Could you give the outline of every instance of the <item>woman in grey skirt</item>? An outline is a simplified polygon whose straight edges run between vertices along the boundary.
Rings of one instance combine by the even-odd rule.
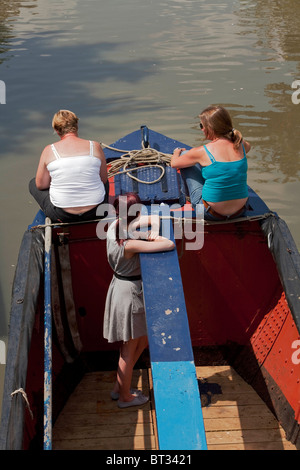
[[[107,254],[109,263],[114,271],[114,275],[109,287],[106,300],[103,330],[103,335],[110,343],[117,342],[122,342],[118,366],[116,383],[111,393],[111,397],[118,400],[118,406],[122,408],[145,404],[149,398],[144,396],[141,392],[131,389],[132,372],[135,364],[142,352],[148,344],[139,257],[140,252],[151,252],[168,251],[174,249],[174,243],[170,240],[159,235],[159,216],[144,216],[140,215],[141,203],[137,194],[131,193],[117,198],[114,204],[117,218],[110,226],[107,233]],[[128,215],[130,207],[135,210],[135,215]],[[139,231],[138,228],[145,228],[152,227],[147,231]]]

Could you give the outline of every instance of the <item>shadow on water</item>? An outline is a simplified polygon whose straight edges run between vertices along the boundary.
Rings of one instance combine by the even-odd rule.
[[[51,55],[46,57],[41,56],[47,51],[46,42],[40,38],[32,38],[26,41],[26,48],[35,51],[35,61],[26,55],[20,57],[16,66],[21,71],[5,78],[7,91],[7,105],[4,113],[0,118],[3,137],[11,133],[12,121],[18,132],[18,140],[3,138],[3,154],[10,151],[23,140],[25,143],[32,128],[45,130],[50,128],[53,114],[59,109],[72,109],[81,116],[113,115],[127,114],[129,103],[135,108],[135,112],[142,112],[146,114],[149,110],[158,110],[161,106],[157,103],[150,101],[137,101],[135,96],[124,91],[108,98],[101,94],[101,87],[107,83],[120,80],[125,84],[135,84],[154,73],[152,65],[154,60],[148,57],[144,59],[116,61],[103,58],[121,45],[117,43],[104,43],[87,46],[73,45],[51,50]],[[36,73],[32,74],[32,69],[36,69]],[[20,82],[20,74],[24,77]]]
[[[64,21],[60,10],[58,17],[57,28],[53,29],[52,24],[43,30],[39,24],[26,35],[26,27],[19,38],[14,30],[14,23],[21,15],[21,7],[27,6],[22,2],[6,2],[0,8],[0,41],[3,46],[0,52],[0,63],[2,67],[0,79],[6,83],[6,106],[0,107],[0,132],[2,136],[2,156],[11,151],[18,154],[20,145],[28,152],[32,151],[32,139],[36,139],[38,134],[48,131],[51,139],[51,118],[58,109],[73,109],[82,119],[82,128],[88,119],[99,116],[112,117],[116,115],[128,114],[128,110],[134,107],[135,113],[141,112],[146,114],[150,111],[156,111],[162,107],[159,101],[145,99],[140,101],[132,91],[132,86],[155,74],[157,69],[152,66],[154,62],[159,66],[159,59],[148,54],[144,57],[134,58],[127,54],[122,55],[118,52],[128,45],[128,49],[135,47],[130,41],[103,41],[99,35],[99,42],[95,42],[95,37],[85,36],[85,23],[79,22],[82,33],[75,32],[72,40],[73,30],[79,28],[69,24],[68,10]],[[106,97],[108,84],[111,90],[116,82],[115,92],[111,92],[109,98]],[[18,135],[13,139],[8,137],[13,129],[18,129]],[[34,8],[38,3],[27,5]],[[92,39],[91,44],[85,42]]]
[[[22,8],[33,8],[37,6],[32,3],[29,5],[24,4],[24,2],[12,0],[3,0],[0,4],[0,65],[4,62],[9,60],[13,56],[10,51],[12,46],[12,42],[15,38],[13,31],[13,19],[17,18],[20,14]],[[32,0],[32,2],[37,2],[37,0]]]

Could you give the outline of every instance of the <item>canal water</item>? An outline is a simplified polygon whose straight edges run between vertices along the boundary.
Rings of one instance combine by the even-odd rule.
[[[28,181],[34,176],[42,148],[56,140],[51,127],[52,116],[60,108],[70,109],[80,116],[80,136],[109,144],[144,124],[156,131],[192,146],[203,143],[197,116],[203,108],[211,104],[220,104],[228,108],[235,126],[253,146],[249,156],[249,184],[288,224],[299,250],[300,242],[299,199],[300,195],[300,134],[299,130],[300,94],[300,17],[296,0],[133,0],[25,0],[5,0],[0,3],[0,197],[1,201],[0,228],[1,249],[0,286],[0,363],[5,361],[3,352],[8,330],[11,290],[18,252],[23,233],[39,208],[28,193]]]

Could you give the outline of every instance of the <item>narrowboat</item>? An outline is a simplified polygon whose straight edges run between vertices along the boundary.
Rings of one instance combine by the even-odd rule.
[[[107,261],[105,233],[113,218],[109,211],[99,220],[73,224],[52,224],[40,210],[23,235],[13,286],[0,434],[0,449],[5,450],[103,449],[167,451],[174,450],[297,450],[300,445],[300,255],[286,223],[249,187],[249,209],[244,217],[213,222],[204,221],[188,202],[180,206],[180,173],[168,164],[174,148],[189,146],[142,126],[104,149],[110,173],[110,204],[117,195],[133,191],[139,193],[146,211],[155,211],[161,216],[162,228],[176,243],[176,249],[170,252],[140,255],[149,345],[134,370],[135,385],[150,394],[150,401],[141,408],[119,409],[110,396],[118,358],[118,344],[110,345],[103,339],[102,328],[105,300],[112,273]]]

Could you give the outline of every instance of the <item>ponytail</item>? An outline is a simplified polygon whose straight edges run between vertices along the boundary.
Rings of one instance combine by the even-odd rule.
[[[243,137],[240,131],[234,128],[232,128],[230,132],[225,135],[225,137],[232,141],[233,144],[235,149],[237,150],[242,142],[243,141]]]

